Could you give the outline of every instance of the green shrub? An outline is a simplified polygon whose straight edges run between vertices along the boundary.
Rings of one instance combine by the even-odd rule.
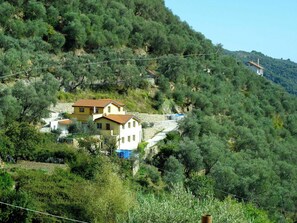
[[[48,149],[42,149],[37,152],[35,156],[36,158],[34,159],[38,162],[58,163],[62,163],[71,162],[75,161],[77,155],[74,149],[66,145],[60,145],[56,144],[58,145],[52,145],[56,147],[51,148],[53,149],[46,148]]]
[[[142,124],[141,122],[142,128],[150,128],[154,126],[154,123],[152,122],[143,122]]]
[[[141,122],[142,128],[146,128],[150,127],[148,122],[143,122],[142,124]]]
[[[143,142],[145,141],[141,142],[138,144],[137,151],[139,153],[140,157],[143,157],[145,154],[145,149],[148,143],[149,142]]]
[[[144,189],[150,191],[162,191],[164,187],[164,184],[161,177],[161,174],[156,167],[149,165],[143,165],[139,167],[141,168],[140,169],[137,174],[137,181],[143,188]]]
[[[186,182],[186,185],[195,196],[200,198],[202,199],[208,197],[213,197],[214,193],[214,180],[211,178],[207,176],[201,175],[203,176],[199,176],[197,173],[196,175],[192,175]]]
[[[251,219],[253,223],[269,223],[272,221],[270,221],[266,212],[262,210],[258,209],[254,206],[252,204],[248,204],[244,206],[245,212],[245,216],[250,219]]]
[[[11,177],[8,173],[1,170],[0,171],[0,195],[5,191],[6,191],[12,188],[13,182],[12,178]]]
[[[166,222],[175,223],[185,222],[192,223],[200,222],[201,216],[209,213],[213,218],[213,222],[224,223],[222,222],[231,223],[247,223],[254,222],[257,218],[263,220],[262,222],[268,223],[271,222],[267,217],[261,213],[259,218],[259,214],[257,212],[253,212],[254,216],[250,216],[246,214],[245,205],[237,202],[231,198],[221,201],[212,198],[206,199],[196,199],[191,193],[187,191],[181,186],[175,186],[171,193],[165,193],[158,196],[154,194],[148,194],[138,193],[138,206],[131,210],[127,218],[125,219],[120,219],[119,222],[136,223],[141,222],[168,223]]]

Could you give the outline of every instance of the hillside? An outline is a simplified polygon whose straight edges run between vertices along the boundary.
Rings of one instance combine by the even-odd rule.
[[[253,61],[257,62],[258,58],[260,60],[260,64],[265,68],[264,75],[266,78],[280,85],[285,88],[288,92],[292,94],[297,95],[297,64],[292,61],[283,59],[276,59],[265,55],[259,52],[254,51],[250,52],[238,51],[227,51],[226,49],[227,54],[233,55],[236,58],[240,60],[245,64],[249,61]]]
[[[140,218],[151,222],[174,222],[173,218],[195,223],[199,214],[211,209],[215,218],[225,222],[293,222],[297,220],[297,166],[297,98],[272,82],[256,75],[236,59],[225,54],[220,45],[214,45],[202,34],[193,30],[165,7],[164,2],[159,0],[97,0],[54,0],[50,2],[44,0],[6,1],[0,2],[0,156],[6,162],[24,160],[67,163],[69,169],[58,170],[49,176],[43,171],[26,171],[19,169],[0,173],[1,201],[88,222],[139,222]],[[89,98],[105,96],[123,101],[127,98],[130,108],[143,112],[185,112],[187,117],[180,123],[178,131],[170,133],[159,145],[159,153],[147,160],[142,160],[138,175],[131,177],[131,161],[119,159],[115,156],[115,145],[107,140],[100,142],[106,150],[98,147],[98,142],[88,135],[96,134],[96,126],[89,122],[82,133],[86,140],[80,140],[79,149],[67,144],[57,143],[56,133],[42,134],[35,127],[48,112],[48,107],[58,101],[70,101],[82,96]],[[0,219],[4,222],[53,222],[52,216],[44,220],[42,216],[19,211],[1,204]],[[148,77],[154,80],[155,84],[148,81]]]

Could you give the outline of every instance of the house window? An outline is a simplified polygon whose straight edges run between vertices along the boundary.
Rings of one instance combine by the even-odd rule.
[[[136,127],[136,123],[137,122],[133,121],[133,127]]]
[[[79,108],[79,112],[83,113],[84,112],[84,108]]]
[[[128,128],[131,128],[131,123],[129,122],[128,124]]]
[[[111,130],[110,125],[109,123],[106,123],[106,130]]]
[[[95,111],[95,113],[99,113],[99,110],[96,106]]]
[[[122,111],[121,110],[120,106],[119,108],[118,106],[118,112]]]
[[[108,107],[108,113],[112,112],[111,111],[111,107],[109,105]]]
[[[133,140],[134,142],[136,138],[134,134],[133,136]]]
[[[97,123],[97,127],[98,129],[102,129],[102,123]]]
[[[122,128],[123,129],[125,129],[125,125],[123,123]]]
[[[128,137],[128,142],[132,141],[131,140],[131,137],[129,135]]]
[[[125,138],[123,136],[121,139],[122,143],[125,143]]]

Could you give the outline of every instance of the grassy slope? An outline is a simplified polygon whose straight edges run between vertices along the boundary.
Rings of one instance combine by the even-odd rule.
[[[134,90],[129,90],[127,94],[120,94],[115,91],[96,92],[87,90],[88,91],[79,91],[75,93],[59,92],[58,94],[58,98],[60,102],[71,102],[71,103],[79,99],[92,99],[107,98],[116,99],[121,101],[125,104],[128,111],[148,113],[158,113],[160,112],[155,109],[154,108],[154,102],[152,97],[154,93],[154,89],[147,90],[139,89],[132,89]]]

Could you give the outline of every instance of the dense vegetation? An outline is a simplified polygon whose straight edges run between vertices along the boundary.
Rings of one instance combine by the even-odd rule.
[[[1,1],[0,57],[0,65],[1,69],[0,78],[5,83],[16,78],[25,77],[29,79],[38,76],[42,73],[50,73],[59,80],[59,88],[72,92],[80,88],[116,90],[125,92],[130,88],[145,87],[140,74],[144,77],[146,68],[154,69],[156,61],[149,58],[170,53],[177,54],[191,54],[212,53],[213,49],[210,42],[204,38],[202,34],[192,32],[186,24],[178,23],[178,19],[168,11],[160,1],[151,1],[147,4],[143,1],[102,1],[98,2],[91,0],[66,2],[62,1],[52,1],[50,5],[45,1],[35,1]]]
[[[207,210],[223,222],[255,222],[293,222],[297,220],[297,179],[296,175],[297,149],[297,99],[269,81],[256,75],[245,67],[243,63],[223,54],[221,46],[215,46],[200,33],[195,32],[164,7],[164,2],[159,0],[103,0],[99,3],[95,0],[48,1],[22,0],[0,1],[0,77],[1,81],[0,98],[0,154],[3,161],[12,162],[21,159],[49,162],[67,163],[69,169],[47,173],[40,171],[24,171],[14,168],[0,174],[1,201],[66,217],[92,222],[137,222],[146,218],[148,222],[195,221]],[[36,125],[46,115],[48,106],[60,99],[75,98],[74,94],[93,91],[92,95],[114,93],[127,96],[140,89],[151,93],[145,95],[157,111],[187,112],[187,117],[181,122],[179,131],[171,133],[159,146],[160,153],[142,163],[139,173],[135,177],[131,177],[131,162],[115,158],[114,152],[104,156],[91,141],[82,141],[77,149],[65,144],[57,144],[55,135],[45,135],[38,132]],[[60,220],[19,210],[2,204],[0,214],[1,222],[51,222]],[[148,74],[155,79],[156,85],[147,83]]]
[[[264,72],[264,76],[270,80],[280,85],[285,88],[288,92],[292,94],[297,95],[297,64],[292,61],[288,59],[276,59],[265,55],[259,52],[254,51],[250,52],[238,51],[225,51],[229,54],[234,56],[245,64],[249,61],[253,61],[256,62],[259,58],[261,66],[265,68]]]

